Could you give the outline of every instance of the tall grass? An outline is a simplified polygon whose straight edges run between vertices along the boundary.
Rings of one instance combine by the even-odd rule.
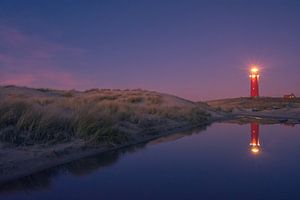
[[[164,96],[158,93],[139,90],[130,91],[92,89],[84,92],[70,91],[65,92],[39,89],[38,91],[44,94],[38,95],[34,92],[31,94],[25,94],[20,96],[4,95],[0,102],[0,140],[15,145],[52,144],[69,141],[75,138],[80,138],[91,144],[105,143],[114,145],[121,144],[130,140],[139,133],[145,133],[155,130],[159,131],[159,127],[165,126],[168,127],[175,123],[195,125],[200,124],[208,120],[210,116],[199,107],[195,105],[181,106],[168,106],[168,102],[164,102]]]

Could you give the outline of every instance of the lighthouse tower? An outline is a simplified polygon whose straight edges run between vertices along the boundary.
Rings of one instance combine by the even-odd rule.
[[[251,83],[250,88],[251,86],[250,91],[251,98],[252,97],[259,97],[259,88],[258,84],[259,78],[259,72],[258,68],[254,67],[253,67],[250,72],[251,72],[249,76],[250,78]]]

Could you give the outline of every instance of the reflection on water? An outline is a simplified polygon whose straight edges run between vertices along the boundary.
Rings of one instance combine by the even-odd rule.
[[[5,184],[0,185],[0,193],[6,193],[25,190],[39,190],[49,188],[51,187],[51,183],[53,178],[60,175],[66,174],[70,174],[74,176],[84,176],[90,174],[95,171],[100,170],[103,168],[111,166],[117,162],[119,158],[126,154],[135,152],[144,148],[147,144],[148,143],[141,143],[137,145],[132,146],[113,151],[106,152],[98,155],[80,159],[72,162],[55,167],[48,169],[38,173],[33,174]],[[202,131],[206,130],[207,126],[203,126],[192,130],[173,134],[169,135],[150,141],[148,144],[158,144],[177,140],[181,138],[189,135],[196,134]]]
[[[37,190],[49,188],[51,187],[51,182],[53,177],[58,176],[64,174],[70,174],[74,176],[82,176],[87,175],[91,173],[96,170],[110,166],[117,162],[120,157],[121,156],[126,153],[132,153],[140,149],[144,148],[145,144],[136,145],[128,148],[121,149],[117,151],[112,151],[95,156],[85,158],[69,163],[48,169],[41,172],[20,179],[6,184],[0,185],[0,193],[13,192],[17,190]]]
[[[211,126],[205,131],[198,130],[187,133],[180,133],[161,138],[148,143],[83,159],[45,171],[0,187],[0,200],[71,199],[127,199],[160,200],[170,199],[174,200],[189,199],[241,199],[245,200],[262,199],[300,199],[299,187],[300,183],[300,126],[286,126],[278,124],[266,125],[251,120],[248,124],[216,123]]]
[[[251,152],[255,153],[253,154],[258,154],[260,151],[259,133],[259,123],[255,122],[253,122],[250,124],[251,128],[251,143],[250,141]]]

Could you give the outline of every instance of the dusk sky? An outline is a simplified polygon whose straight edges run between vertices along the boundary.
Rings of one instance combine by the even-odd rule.
[[[82,90],[90,88],[109,88],[132,89],[139,88],[168,93],[192,100],[205,100],[230,97],[249,96],[250,84],[248,73],[250,64],[259,64],[261,69],[260,87],[262,96],[279,96],[292,92],[300,97],[300,0],[293,0],[247,0],[197,0],[138,0],[134,1],[120,0],[93,1],[61,0],[0,0],[0,85],[11,84],[42,88],[74,89]]]

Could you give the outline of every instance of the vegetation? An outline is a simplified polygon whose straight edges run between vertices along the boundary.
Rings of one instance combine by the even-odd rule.
[[[211,107],[216,109],[216,111],[232,112],[233,109],[250,109],[254,111],[267,110],[274,110],[282,108],[300,108],[300,100],[299,98],[291,99],[277,98],[267,97],[251,98],[245,97],[241,97],[243,98],[237,98],[220,100],[216,100],[207,102]]]
[[[172,96],[158,93],[140,90],[125,90],[93,89],[82,92],[73,90],[67,91],[62,91],[46,89],[40,89],[20,88],[12,86],[0,87],[0,141],[16,145],[53,144],[69,141],[78,138],[83,139],[90,144],[94,144],[105,143],[115,145],[129,141],[148,134],[156,134],[163,130],[170,129],[182,126],[196,126],[205,123],[210,119],[210,115],[198,105],[189,101]]]

